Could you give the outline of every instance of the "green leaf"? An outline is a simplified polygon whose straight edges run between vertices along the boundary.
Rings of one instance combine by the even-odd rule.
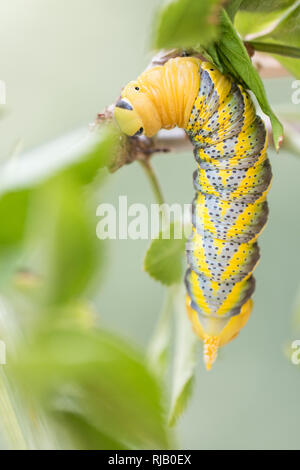
[[[239,34],[244,38],[250,35],[253,37],[258,37],[267,29],[273,28],[280,17],[285,12],[281,10],[276,10],[272,12],[266,12],[264,13],[243,11],[239,10],[236,15],[234,19],[234,25]]]
[[[0,196],[0,218],[1,222],[0,229],[0,265],[1,263],[0,280],[2,284],[4,282],[9,278],[16,268],[20,254],[20,250],[23,244],[26,235],[28,211],[29,210],[30,192],[27,190],[16,191]]]
[[[102,131],[94,130],[94,135],[91,135],[87,142],[87,146],[84,150],[80,159],[74,161],[71,167],[67,167],[65,171],[66,174],[72,174],[72,177],[82,184],[88,184],[97,176],[99,169],[110,166],[115,156],[119,142],[120,134],[119,130],[112,124],[103,125]]]
[[[259,42],[265,45],[260,47],[270,47],[274,48],[270,52],[277,55],[274,56],[289,72],[297,78],[300,78],[300,59],[299,61],[300,53],[300,5],[282,17],[275,28],[270,32],[259,38]],[[290,54],[290,57],[297,57],[294,59],[280,56],[277,54],[285,55],[289,54],[283,54],[282,46],[286,47],[286,50],[295,51],[294,55]]]
[[[244,1],[241,6],[235,18],[235,25],[240,34],[244,37],[250,34],[252,35],[261,36],[262,32],[266,30],[270,30],[274,29],[282,17],[284,17],[294,8],[297,3],[295,0],[279,0],[277,1],[271,0],[264,2],[256,0],[255,1],[249,0],[251,1]],[[288,36],[291,37],[291,36],[288,32]]]
[[[290,152],[294,155],[298,157],[300,157],[300,139],[299,126],[295,125],[295,123],[300,122],[300,116],[298,115],[296,119],[298,120],[296,121],[292,119],[292,122],[286,121],[285,122],[285,133],[284,148]],[[291,116],[289,116],[290,121],[291,120]]]
[[[300,5],[295,8],[290,11],[290,10],[281,17],[280,21],[277,22],[276,27],[266,34],[262,35],[258,38],[259,43],[271,43],[278,46],[280,45],[283,46],[294,47],[298,49],[300,48]],[[280,51],[276,52],[276,53],[280,54]]]
[[[188,401],[191,396],[193,386],[196,363],[197,349],[198,340],[195,334],[193,333],[191,325],[188,319],[184,301],[185,297],[185,292],[181,289],[176,300],[176,307],[177,311],[176,324],[175,354],[174,358],[172,388],[171,405],[169,417],[169,425],[174,425],[186,407]]]
[[[34,271],[40,273],[43,281],[40,291],[41,300],[49,304],[57,304],[66,303],[81,296],[89,286],[98,272],[100,264],[102,251],[102,242],[96,238],[94,216],[95,210],[87,203],[86,196],[71,171],[57,175],[36,189],[34,193],[34,199],[32,215],[33,239],[30,243],[34,243],[39,252],[39,256],[36,262]]]
[[[275,28],[267,34],[260,36],[259,41],[268,42],[271,40],[277,43],[285,44],[291,46],[300,47],[300,5],[294,9],[290,12],[282,17]]]
[[[280,62],[284,68],[290,72],[294,77],[300,79],[300,60],[298,59],[291,59],[291,58],[274,55],[274,58]]]
[[[14,247],[23,240],[26,227],[26,221],[28,208],[29,194],[29,190],[24,190],[22,191],[15,191],[0,197],[0,218],[1,222],[0,231],[0,253],[9,248]]]
[[[119,133],[114,126],[106,125],[99,130],[89,131],[82,129],[76,131],[28,152],[15,159],[8,160],[6,164],[2,167],[0,177],[0,193],[10,192],[22,188],[31,188],[36,186],[42,182],[61,172],[71,172],[73,178],[77,179],[80,184],[85,184],[89,182],[96,176],[99,169],[108,165],[113,158],[118,143]]]
[[[37,336],[28,343],[20,346],[15,356],[9,359],[8,373],[26,400],[30,399],[33,406],[42,407],[49,416],[56,420],[63,420],[69,435],[80,448],[91,448],[96,444],[97,448],[109,448],[119,442],[124,449],[162,449],[171,447],[162,406],[163,399],[161,390],[156,380],[146,367],[143,358],[134,350],[117,338],[101,330],[51,329],[47,327],[44,331],[40,330]],[[71,413],[68,418],[65,413]]]
[[[40,276],[42,280],[39,291],[40,299],[49,303],[65,303],[79,297],[91,285],[99,270],[103,244],[97,239],[95,231],[95,208],[88,199],[86,184],[91,182],[113,154],[116,147],[117,135],[114,129],[108,126],[99,131],[82,139],[75,138],[81,143],[75,144],[73,139],[60,139],[60,143],[48,144],[41,152],[34,151],[15,161],[8,162],[2,173],[0,205],[0,214],[4,222],[0,228],[0,238],[1,276],[5,279],[12,274],[22,254],[16,250],[16,244],[23,241],[26,233],[26,247],[29,260],[22,258],[29,266],[32,271]],[[58,161],[64,148],[68,154],[68,158],[64,155],[64,162]],[[39,252],[39,256],[31,256],[34,252]],[[54,166],[52,159],[57,160]],[[26,227],[30,228],[25,234]],[[44,167],[40,164],[42,160]]]
[[[207,47],[207,51],[210,56],[210,59],[215,65],[221,73],[224,73],[224,68],[222,63],[221,62],[218,54],[217,45],[216,43],[212,43]]]
[[[273,54],[281,55],[289,57],[298,58],[300,58],[300,48],[296,47],[293,47],[282,44],[275,44],[259,41],[247,41],[247,44],[251,45],[254,49],[259,51],[266,52]]]
[[[295,3],[296,3],[296,0],[243,0],[240,6],[241,11],[242,10],[260,12],[268,12],[276,10],[281,10],[289,7]]]
[[[283,128],[281,123],[272,110],[268,102],[263,83],[257,71],[252,64],[246,49],[236,32],[227,14],[223,9],[221,17],[222,18],[221,25],[221,38],[217,43],[217,50],[219,58],[225,70],[226,70],[253,92],[257,99],[263,112],[269,116],[272,124],[274,144],[276,149],[279,149],[283,136]]]
[[[27,436],[25,436],[24,431],[20,425],[20,415],[22,415],[22,410],[16,416],[16,408],[15,391],[8,382],[3,366],[1,364],[0,371],[0,426],[1,438],[3,437],[1,444],[5,444],[5,448],[11,450],[27,450],[28,448],[26,440]]]
[[[74,450],[103,450],[107,449],[112,450],[127,450],[126,446],[120,442],[116,441],[113,437],[107,435],[98,429],[94,424],[79,413],[74,411],[62,410],[62,411],[54,413],[55,418],[64,431],[68,430],[70,441],[72,442]]]
[[[284,14],[273,30],[266,34],[258,38],[260,50],[264,50],[273,54],[276,59],[293,75],[297,78],[300,78],[300,59],[299,61],[300,53],[300,4],[293,9]],[[289,56],[295,58],[283,57],[283,56]]]
[[[269,10],[262,13],[260,10],[248,12],[243,11],[238,13],[235,23],[237,29],[243,37],[251,33],[260,42],[274,43],[294,47],[300,47],[300,6],[298,0],[297,2],[278,2],[279,7],[282,3],[282,8]],[[290,8],[284,8],[285,3]],[[265,30],[269,30],[266,34]],[[265,7],[265,2],[262,3]]]
[[[225,4],[225,8],[232,22],[235,16],[235,15],[240,7],[240,6],[243,1],[244,0],[232,0]]]
[[[163,48],[169,48],[176,47],[185,48],[208,44],[211,40],[216,38],[218,34],[219,11],[223,2],[222,0],[172,0],[165,3],[163,7],[159,10],[156,20],[154,39],[154,47],[158,49]]]
[[[180,282],[182,275],[182,260],[185,249],[185,238],[181,236],[181,238],[177,239],[177,233],[182,234],[182,227],[175,224],[171,224],[169,230],[160,232],[159,237],[153,240],[148,250],[147,250],[144,262],[144,268],[149,275],[155,279],[166,285],[171,285]]]

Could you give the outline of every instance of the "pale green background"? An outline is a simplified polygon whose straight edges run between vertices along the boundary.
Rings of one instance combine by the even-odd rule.
[[[6,159],[20,140],[24,149],[29,149],[76,128],[87,125],[104,106],[114,101],[122,86],[144,69],[151,56],[147,51],[152,14],[158,2],[147,0],[12,0],[0,3],[0,78],[6,82],[9,113],[0,123],[1,129],[0,150],[1,159]],[[284,152],[278,156],[270,151],[274,180],[270,196],[270,221],[260,240],[262,259],[256,272],[257,286],[255,297],[255,308],[249,323],[238,339],[223,350],[220,359],[210,373],[205,372],[200,356],[193,398],[179,426],[179,443],[184,448],[300,448],[299,426],[300,422],[300,372],[284,354],[284,350],[300,333],[292,330],[292,312],[300,279],[299,270],[300,256],[299,243],[300,159]],[[165,290],[142,272],[142,258],[148,243],[144,241],[111,241],[106,252],[109,265],[106,278],[99,291],[98,306],[102,323],[143,347],[147,344],[158,316]],[[188,153],[174,156],[163,155],[155,157],[154,165],[161,178],[167,202],[189,203],[193,197],[192,172],[195,167],[192,155]],[[117,201],[118,194],[127,194],[130,202],[151,202],[152,195],[140,167],[132,164],[111,177],[102,200],[109,202]],[[274,105],[282,103],[291,106],[291,78],[266,82],[268,93]]]

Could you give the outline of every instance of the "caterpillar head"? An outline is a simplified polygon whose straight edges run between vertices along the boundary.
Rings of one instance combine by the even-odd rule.
[[[155,106],[153,102],[150,98],[150,94],[139,80],[131,82],[125,87],[122,93],[121,98],[115,105],[114,116],[122,132],[129,136],[136,136],[143,133],[149,137],[154,136],[161,127],[161,121]]]

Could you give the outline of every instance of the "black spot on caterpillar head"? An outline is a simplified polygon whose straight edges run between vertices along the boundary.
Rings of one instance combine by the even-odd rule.
[[[136,136],[138,136],[142,134],[144,129],[142,128],[144,127],[140,127],[140,129],[134,134],[134,138]]]

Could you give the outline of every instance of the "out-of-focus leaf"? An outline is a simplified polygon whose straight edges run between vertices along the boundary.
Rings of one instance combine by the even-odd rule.
[[[153,240],[148,250],[147,250],[144,262],[144,268],[150,276],[166,285],[171,285],[180,282],[182,274],[182,260],[185,248],[185,237],[175,238],[178,232],[181,232],[181,227],[178,227],[177,224],[170,224],[170,228],[169,231],[164,231],[160,232],[159,237]]]
[[[276,10],[272,13],[268,14],[241,12],[237,15],[235,24],[239,32],[244,36],[250,33],[257,33],[257,39],[249,43],[253,45],[254,49],[271,53],[289,72],[297,78],[300,78],[300,62],[299,58],[300,42],[300,8],[299,1],[295,1],[285,5],[289,7],[287,10]],[[267,34],[262,34],[263,30],[267,28],[268,30]],[[287,2],[278,2],[278,5],[284,4]],[[253,22],[254,29],[250,27]]]
[[[284,148],[295,155],[296,156],[300,157],[300,138],[299,125],[298,127],[295,125],[295,121],[293,122],[286,121],[285,124],[285,135],[286,137],[284,141]],[[300,120],[298,116],[298,121],[296,121],[299,124]]]
[[[250,45],[256,50],[269,53],[281,55],[289,57],[298,58],[300,58],[300,48],[296,47],[289,46],[282,44],[269,43],[265,42],[255,41],[248,41],[249,46]]]
[[[264,41],[268,42],[271,40],[275,42],[280,44],[284,44],[290,46],[300,47],[300,5],[298,1],[298,6],[287,14],[283,16],[274,29],[264,35],[259,37],[259,42]]]
[[[32,216],[33,240],[39,253],[36,270],[40,273],[43,282],[39,292],[46,302],[51,304],[66,303],[81,296],[97,272],[101,259],[102,243],[96,238],[94,213],[89,206],[82,190],[70,171],[55,177],[37,188],[34,194],[34,208]]]
[[[268,12],[276,10],[281,10],[289,7],[294,4],[297,0],[244,0],[241,2],[240,9],[242,10],[260,12]]]
[[[276,25],[276,21],[281,17],[285,10],[277,10],[270,12],[263,12],[265,13],[243,11],[239,10],[235,16],[234,21],[234,25],[239,34],[244,38],[250,35],[258,36],[267,29],[270,29]]]
[[[221,19],[221,37],[216,46],[217,52],[224,69],[234,76],[239,81],[245,84],[247,88],[251,90],[255,95],[260,105],[263,112],[269,116],[272,124],[274,144],[277,150],[280,146],[283,136],[283,127],[279,120],[270,107],[262,81],[257,71],[252,64],[246,49],[235,30],[225,10],[222,10]]]
[[[114,158],[119,141],[120,134],[117,128],[112,124],[103,127],[101,132],[94,131],[95,135],[88,146],[81,159],[79,161],[75,161],[73,165],[66,168],[65,173],[69,174],[82,184],[90,183],[95,177],[99,169],[109,166]]]
[[[1,263],[0,278],[1,282],[3,282],[9,277],[16,267],[20,253],[19,251],[25,238],[30,194],[31,193],[27,190],[13,192],[0,196],[0,218],[1,222],[0,229],[0,265]]]
[[[168,448],[170,444],[166,429],[162,403],[161,389],[155,379],[147,369],[141,357],[127,345],[118,339],[100,330],[85,330],[65,329],[53,330],[45,328],[44,332],[40,331],[37,337],[28,344],[21,346],[15,356],[9,359],[8,373],[13,374],[25,396],[44,408],[54,419],[59,413],[63,419],[69,411],[77,416],[76,432],[83,448],[87,448],[87,427],[93,435],[91,446],[95,443],[95,435],[104,435],[108,440],[121,443],[124,448],[154,449],[159,448]],[[84,422],[80,424],[77,415],[84,416]],[[72,426],[75,422],[70,418],[67,426]],[[106,445],[104,441],[98,445]]]
[[[15,413],[15,408],[12,403],[11,396],[11,390],[9,386],[8,382],[1,365],[0,368],[0,407],[1,411],[0,418],[0,428],[1,432],[7,441],[6,445],[11,445],[11,448],[15,450],[27,450],[27,445],[25,437],[22,432],[18,419]]]
[[[101,245],[95,234],[95,211],[91,199],[91,191],[86,185],[91,182],[113,154],[118,139],[115,133],[106,128],[99,133],[94,132],[83,139],[63,139],[42,149],[11,160],[2,166],[0,174],[0,213],[2,220],[0,231],[0,250],[1,276],[6,273],[10,254],[14,257],[9,275],[18,269],[19,292],[19,297],[14,289],[12,296],[14,300],[21,307],[18,311],[20,322],[17,329],[24,329],[24,337],[39,333],[42,324],[44,326],[40,337],[22,350],[30,364],[32,347],[34,356],[40,353],[39,373],[35,376],[35,365],[27,367],[32,373],[31,378],[36,387],[31,388],[26,398],[26,406],[36,399],[38,403],[34,418],[37,427],[40,410],[53,408],[51,399],[55,377],[59,377],[56,383],[59,389],[59,399],[64,402],[70,398],[59,387],[60,382],[64,386],[65,368],[62,364],[64,360],[73,355],[82,343],[80,339],[72,341],[63,329],[72,326],[82,330],[86,342],[77,359],[78,368],[86,380],[78,383],[76,375],[71,381],[80,393],[83,388],[88,397],[82,399],[82,410],[89,401],[88,416],[81,414],[83,431],[82,447],[86,449],[88,436],[92,439],[93,430],[98,431],[97,437],[103,436],[103,447],[110,446],[113,441],[120,442],[114,436],[114,430],[109,430],[110,435],[106,436],[106,423],[101,430],[94,423],[94,413],[101,395],[106,393],[98,381],[97,352],[95,347],[89,358],[92,367],[88,370],[81,366],[87,343],[93,342],[90,337],[86,338],[91,319],[90,312],[81,311],[79,299],[95,279],[100,265]],[[54,325],[62,330],[53,332],[50,340],[58,346],[46,358],[43,354],[49,344],[45,338]],[[119,358],[112,355],[102,360],[112,368],[111,374],[115,373],[114,359],[117,363]],[[9,377],[17,393],[22,387],[17,386],[16,375],[12,372]],[[161,428],[156,433],[155,410],[151,409],[153,416],[153,443]],[[133,377],[146,381],[144,374],[139,375],[133,364]],[[130,446],[131,430],[124,439],[124,447]],[[1,415],[7,418],[5,403],[1,408]],[[122,419],[123,401],[118,410]],[[131,361],[123,361],[124,371]],[[105,396],[103,410],[109,401]],[[49,375],[50,381],[46,377],[51,368],[53,375]],[[31,428],[26,418],[25,428]],[[150,397],[144,401],[147,408]],[[135,432],[142,434],[141,427]],[[46,373],[43,381],[42,369]],[[130,397],[127,384],[126,394]],[[102,415],[97,418],[102,422]],[[73,420],[74,433],[76,425]],[[5,371],[11,372],[8,366]],[[113,395],[113,389],[108,395]],[[120,423],[115,423],[116,429]]]
[[[91,181],[96,175],[99,168],[102,168],[109,164],[113,158],[119,135],[118,132],[114,126],[106,125],[99,131],[87,131],[86,129],[75,131],[43,146],[19,156],[20,157],[8,161],[2,165],[0,173],[0,194],[22,188],[26,188],[33,187],[45,180],[62,171],[71,172],[76,179],[83,184]]]
[[[235,15],[240,7],[240,6],[243,1],[244,0],[231,0],[224,5],[224,6],[232,22],[235,16]]]
[[[29,191],[25,190],[21,191],[15,191],[0,197],[0,217],[1,221],[0,232],[0,253],[10,247],[15,247],[24,237],[28,207]]]
[[[166,2],[159,11],[156,19],[156,23],[154,41],[154,47],[158,49],[163,48],[180,47],[178,48],[193,47],[197,45],[205,45],[217,37],[218,33],[219,12],[223,2],[222,0],[172,0]]]
[[[297,78],[300,78],[300,5],[297,1],[296,7],[286,14],[282,16],[281,20],[277,23],[276,27],[266,34],[258,38],[260,48],[257,50],[263,50],[275,54],[274,56],[285,68]],[[291,57],[281,57],[288,55]]]
[[[104,449],[115,450],[126,450],[126,446],[120,442],[113,439],[113,437],[108,436],[102,432],[82,415],[78,413],[70,411],[62,411],[60,412],[56,412],[55,416],[58,422],[63,428],[64,435],[68,430],[69,438],[71,442],[71,448],[82,450],[100,450]]]
[[[250,34],[259,34],[267,29],[270,30],[276,26],[281,17],[283,17],[297,4],[297,0],[269,0],[265,1],[257,0],[244,0],[241,5],[239,10],[235,18],[235,26],[240,34],[244,37]]]
[[[187,316],[184,299],[185,295],[183,289],[181,289],[176,300],[176,311],[177,309],[176,326],[175,352],[173,368],[173,381],[172,388],[171,405],[169,417],[169,421],[170,425],[174,425],[184,410],[191,395],[194,377],[196,362],[197,346],[198,340],[195,334],[193,333],[192,328]]]
[[[291,58],[274,55],[274,58],[280,62],[284,68],[290,72],[295,78],[300,79],[300,60],[298,59],[293,59]]]
[[[16,250],[16,245],[25,235],[25,227],[28,225],[26,246],[32,245],[29,250],[31,254],[40,251],[35,271],[42,278],[38,293],[49,303],[64,303],[81,295],[98,271],[102,244],[96,237],[94,213],[96,209],[87,203],[87,195],[82,188],[94,179],[99,169],[105,165],[114,153],[116,147],[117,135],[114,128],[108,126],[99,133],[96,133],[81,145],[75,145],[69,153],[69,159],[65,159],[64,164],[57,162],[57,166],[53,166],[44,158],[44,164],[49,173],[39,165],[44,154],[39,155],[35,150],[32,155],[22,157],[4,167],[2,175],[6,175],[7,179],[0,180],[3,184],[0,188],[0,214],[4,222],[0,228],[0,255],[2,259],[2,275],[6,273],[5,265],[9,267],[7,274],[11,274],[20,255]],[[51,144],[46,152],[49,158],[56,157],[57,145]],[[23,163],[28,162],[30,170]],[[24,187],[29,189],[19,189]]]

